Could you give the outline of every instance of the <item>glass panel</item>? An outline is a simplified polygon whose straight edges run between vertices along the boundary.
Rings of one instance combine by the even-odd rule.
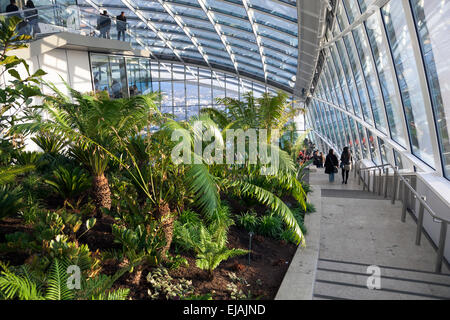
[[[360,141],[362,142],[361,145],[363,156],[364,159],[370,159],[369,149],[368,145],[362,125],[358,122],[356,122],[358,131],[359,133]]]
[[[345,7],[350,24],[352,24],[357,16],[359,15],[359,9],[356,0],[343,0],[343,2],[345,5]]]
[[[361,153],[361,149],[360,142],[361,140],[358,132],[356,126],[354,119],[351,117],[347,118],[349,119],[350,127],[354,141],[354,150],[356,151],[356,155],[357,159],[361,159],[362,158]]]
[[[371,123],[372,123],[368,101],[364,87],[363,81],[363,76],[360,71],[359,64],[359,60],[358,56],[353,47],[351,42],[350,35],[344,36],[344,41],[347,51],[351,67],[354,77],[361,104],[362,109],[365,121]]]
[[[388,151],[387,147],[382,139],[378,138],[378,144],[380,149],[381,159],[383,164],[387,164],[388,162],[388,160],[387,155]]]
[[[383,18],[386,26],[387,34],[391,48],[400,89],[407,120],[412,148],[413,153],[431,166],[435,166],[433,155],[432,144],[430,136],[430,129],[424,107],[424,99],[420,85],[418,72],[413,53],[414,49],[411,42],[411,36],[408,30],[405,18],[405,13],[401,2],[395,1],[389,3],[382,8]]]
[[[110,79],[110,74],[109,61],[108,56],[100,55],[91,55],[92,74],[93,78],[94,85],[94,89],[96,92],[101,91],[105,91],[109,92],[110,84],[111,86]]]
[[[337,42],[336,40],[336,46],[338,50],[339,56],[340,56],[344,74],[347,78],[347,82],[353,107],[354,107],[354,112],[357,116],[361,117],[361,110],[358,97],[351,71],[348,61],[346,58],[347,56],[345,48],[344,50],[344,45],[342,40],[338,40]]]
[[[399,169],[403,169],[404,168],[401,154],[397,151],[394,148],[393,150],[394,158],[396,166],[398,166]]]
[[[366,131],[368,139],[370,151],[371,156],[373,161],[376,165],[380,165],[381,163],[380,159],[379,150],[377,146],[376,138],[375,138],[370,130],[366,129]]]
[[[450,153],[449,128],[448,123],[450,120],[450,74],[449,61],[448,57],[450,50],[449,33],[450,35],[450,7],[448,2],[444,1],[431,0],[425,1],[412,0],[411,2],[416,23],[425,64],[428,81],[437,127],[438,136],[440,144],[442,159],[444,170],[444,175],[450,179]]]
[[[376,127],[382,132],[386,133],[386,122],[384,116],[384,111],[383,102],[381,98],[377,84],[376,72],[374,69],[371,57],[370,51],[362,26],[358,26],[353,32],[355,43],[360,59],[362,67],[363,72],[365,77],[369,98],[371,103],[374,120]]]
[[[384,42],[381,27],[379,21],[376,16],[372,16],[367,21],[365,25],[367,30],[368,38],[374,58],[377,71],[378,71],[379,81],[384,100],[391,137],[395,141],[406,148],[406,135],[403,129],[402,121],[404,115],[401,103],[397,97],[395,90],[396,82],[392,74],[393,71],[387,58],[390,53]]]
[[[111,74],[111,79],[110,96],[113,98],[123,98],[128,96],[128,89],[126,80],[125,63],[125,59],[122,57],[109,57],[110,62]]]

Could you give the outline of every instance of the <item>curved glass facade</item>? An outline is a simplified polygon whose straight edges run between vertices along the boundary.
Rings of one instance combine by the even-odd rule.
[[[356,158],[367,158],[378,164],[389,162],[404,168],[438,172],[450,180],[450,146],[448,121],[450,121],[450,70],[448,63],[450,20],[450,2],[438,0],[413,0],[407,1],[391,0],[379,8],[374,0],[342,0],[337,2],[336,20],[329,32],[323,50],[325,60],[320,77],[307,106],[312,117],[307,117],[307,124],[316,134],[309,135],[317,144],[335,148],[340,152],[345,144],[351,147]]]
[[[93,83],[93,91],[106,91],[111,97],[118,98],[147,93],[151,91],[160,91],[162,95],[160,108],[162,112],[172,114],[178,121],[186,120],[195,115],[199,115],[200,109],[213,107],[219,109],[223,107],[217,102],[217,98],[230,97],[240,99],[244,93],[252,91],[255,97],[259,97],[265,92],[276,93],[276,89],[257,82],[241,78],[234,75],[191,65],[184,65],[176,63],[158,61],[147,58],[130,57],[119,55],[110,55],[91,53],[90,58]]]
[[[132,44],[136,48],[149,50],[156,59],[174,59],[181,63],[192,63],[220,69],[250,77],[292,93],[296,81],[298,50],[298,41],[297,6],[296,1],[283,0],[117,0],[79,0],[78,4],[81,9],[82,26],[89,34],[96,27],[95,14],[106,9],[109,15],[116,16],[123,11],[126,17]]]

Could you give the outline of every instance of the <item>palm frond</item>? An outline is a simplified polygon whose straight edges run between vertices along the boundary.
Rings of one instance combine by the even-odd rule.
[[[271,192],[249,182],[238,180],[231,181],[226,179],[221,180],[225,188],[232,189],[237,194],[243,195],[247,197],[252,198],[269,207],[277,214],[281,216],[287,227],[294,232],[297,243],[303,246],[305,245],[305,241],[304,236],[296,220],[294,215],[287,205],[279,198]]]

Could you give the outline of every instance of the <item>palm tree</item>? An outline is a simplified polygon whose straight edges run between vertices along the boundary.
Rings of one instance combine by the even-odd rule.
[[[58,134],[71,141],[69,149],[69,153],[83,164],[91,172],[93,179],[93,196],[97,209],[97,215],[101,215],[101,208],[111,209],[111,194],[107,177],[105,173],[112,156],[118,150],[121,138],[134,136],[144,129],[152,112],[158,112],[155,102],[159,100],[158,93],[153,93],[143,96],[139,96],[126,99],[113,99],[101,94],[93,96],[81,93],[68,87],[71,96],[69,97],[60,92],[55,86],[48,84],[55,92],[55,96],[46,98],[45,102],[40,108],[51,117],[44,121],[38,117],[34,121],[16,126],[16,130],[36,132],[50,132]]]
[[[297,173],[295,165],[291,158],[285,151],[278,149],[280,169],[270,176],[261,174],[262,163],[250,164],[247,157],[244,165],[210,164],[198,154],[193,155],[198,163],[182,165],[187,175],[184,181],[187,190],[192,196],[206,217],[212,219],[220,207],[220,192],[229,192],[239,197],[252,198],[269,207],[282,217],[287,226],[294,232],[298,243],[304,245],[304,238],[300,228],[292,212],[286,204],[275,194],[275,190],[282,190],[290,194],[306,209],[306,194],[296,177]],[[207,116],[203,115],[198,118],[193,118],[189,123],[180,123],[170,120],[164,126],[165,130],[171,131],[184,132],[184,136],[190,143],[193,149],[196,140],[200,139],[204,132],[208,130],[220,132],[218,125]],[[222,141],[215,140],[223,149],[226,133],[226,129],[222,133]],[[238,122],[251,124],[252,119],[237,119],[234,123]],[[199,120],[205,128],[199,131],[194,124]]]

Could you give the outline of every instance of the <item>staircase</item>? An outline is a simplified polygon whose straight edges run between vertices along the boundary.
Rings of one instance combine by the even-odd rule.
[[[401,200],[393,204],[389,199],[377,193],[363,191],[356,178],[351,173],[348,184],[341,184],[339,174],[334,184],[329,183],[321,170],[310,175],[315,192],[321,193],[320,248],[314,283],[313,296],[314,300],[331,299],[405,300],[414,299],[450,299],[450,274],[446,264],[442,264],[442,273],[435,273],[434,263],[437,253],[428,240],[423,236],[420,245],[415,245],[417,224],[410,215],[406,215],[405,223],[401,219],[403,208]],[[379,286],[370,290],[367,284],[374,271],[368,272],[368,266],[374,266],[379,272]]]
[[[411,269],[413,268],[401,268],[390,266],[380,266],[380,289],[368,289],[367,284],[368,275],[367,270],[368,264],[349,261],[343,261],[321,258],[320,257],[317,268],[313,300],[318,300],[338,300],[345,299],[382,300],[443,299],[450,299],[450,275],[446,274],[437,274],[433,272]]]

